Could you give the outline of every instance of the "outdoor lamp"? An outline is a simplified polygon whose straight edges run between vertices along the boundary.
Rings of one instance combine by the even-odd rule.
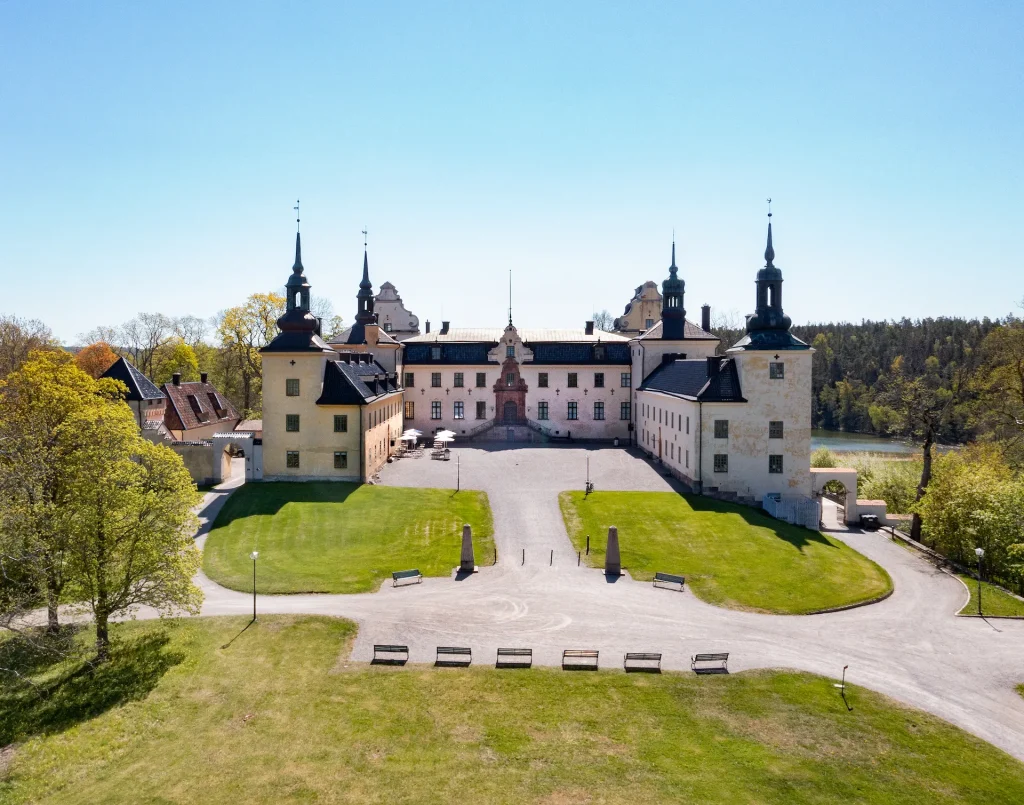
[[[982,559],[984,555],[984,549],[980,547],[975,547],[975,553],[977,557],[978,565],[978,616],[982,617],[982,589],[981,566]]]
[[[258,551],[253,550],[249,555],[253,562],[253,621],[256,621],[256,561],[258,557]]]

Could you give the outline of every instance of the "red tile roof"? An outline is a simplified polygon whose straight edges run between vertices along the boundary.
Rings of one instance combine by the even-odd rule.
[[[183,382],[178,385],[167,383],[161,387],[169,402],[165,417],[165,424],[169,430],[190,430],[221,422],[230,422],[232,426],[241,418],[230,402],[209,383],[195,382]]]

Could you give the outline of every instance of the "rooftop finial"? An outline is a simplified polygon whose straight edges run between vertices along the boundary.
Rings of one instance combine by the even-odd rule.
[[[367,247],[368,230],[364,225],[364,230],[363,228],[362,233],[364,236],[364,251],[366,251]]]
[[[509,273],[509,313],[508,326],[512,328],[512,271],[510,268]]]
[[[299,231],[300,217],[300,202],[297,198],[296,206],[293,208],[296,212],[297,218],[296,217],[297,228],[297,232]]]
[[[672,243],[670,273],[674,276],[677,270],[676,261],[675,235],[675,231],[673,227],[672,239]]]
[[[769,207],[768,215],[769,221],[768,226],[767,243],[765,253],[766,267],[774,268],[773,263],[775,254],[773,248],[771,223],[770,218],[772,217],[771,208],[771,200],[770,196],[767,200]]]

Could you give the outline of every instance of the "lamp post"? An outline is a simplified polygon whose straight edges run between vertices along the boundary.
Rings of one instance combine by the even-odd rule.
[[[984,554],[984,549],[978,546],[975,550],[978,566],[978,615],[982,617],[982,588],[981,567]]]
[[[251,551],[250,557],[253,562],[253,621],[257,620],[256,609],[256,561],[258,557],[258,551]]]

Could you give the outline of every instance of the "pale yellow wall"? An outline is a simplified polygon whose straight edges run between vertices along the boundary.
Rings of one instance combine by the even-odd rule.
[[[657,323],[661,319],[662,299],[657,284],[652,281],[648,281],[644,284],[639,300],[634,299],[629,302],[629,310],[622,316],[616,319],[614,325],[617,332],[638,332],[648,329],[647,320]]]
[[[776,353],[764,351],[737,351],[729,354],[736,359],[742,392],[748,404],[704,404],[705,439],[704,484],[760,499],[768,493],[811,495],[810,453],[811,427],[811,350],[779,352],[779,361],[785,365],[785,379],[775,381],[769,377],[769,364]],[[728,477],[713,473],[713,453],[726,448],[730,457]],[[728,444],[713,438],[713,421],[716,417],[730,419]],[[773,420],[784,422],[784,435],[781,440],[768,438],[768,423]],[[782,455],[784,471],[780,475],[768,472],[770,454]]]
[[[215,467],[215,461],[228,462],[228,468],[230,459],[222,449],[215,449],[211,444],[170,444],[171,449],[180,456],[193,481],[198,484],[208,483],[230,476],[230,469],[224,474],[224,467]]]
[[[322,391],[322,377],[328,355],[316,353],[270,353],[263,356],[263,471],[265,480],[329,480],[360,481],[377,471],[393,450],[391,440],[400,437],[402,429],[401,411],[402,392],[395,392],[366,406],[318,406],[316,402]],[[286,396],[286,381],[290,378],[299,379],[301,393],[296,397]],[[334,432],[334,417],[337,413],[348,416],[348,432]],[[286,430],[287,414],[299,414],[301,430],[292,433]],[[334,469],[334,452],[347,452],[347,469]],[[299,469],[286,467],[288,451],[299,451]],[[390,416],[371,426],[382,410],[390,411]],[[361,475],[360,460],[361,448],[363,452],[365,473]],[[361,427],[364,431],[362,442],[360,438]]]
[[[364,445],[366,473],[369,478],[386,463],[387,457],[393,453],[403,430],[402,422],[403,393],[399,391],[388,395],[364,407],[363,411],[365,434]]]
[[[768,493],[811,495],[810,451],[811,355],[809,351],[780,351],[778,360],[785,364],[785,379],[770,380],[768,365],[775,353],[756,351],[730,353],[737,359],[741,390],[747,403],[699,403],[662,393],[646,391],[637,393],[637,444],[646,452],[664,462],[690,482],[758,500]],[[714,473],[714,457],[716,453],[729,455],[728,472]],[[783,455],[783,473],[769,473],[769,458],[771,454]],[[783,439],[769,439],[769,421],[783,421]],[[728,421],[728,438],[715,438],[714,422],[717,418]],[[690,435],[685,434],[688,416]]]

